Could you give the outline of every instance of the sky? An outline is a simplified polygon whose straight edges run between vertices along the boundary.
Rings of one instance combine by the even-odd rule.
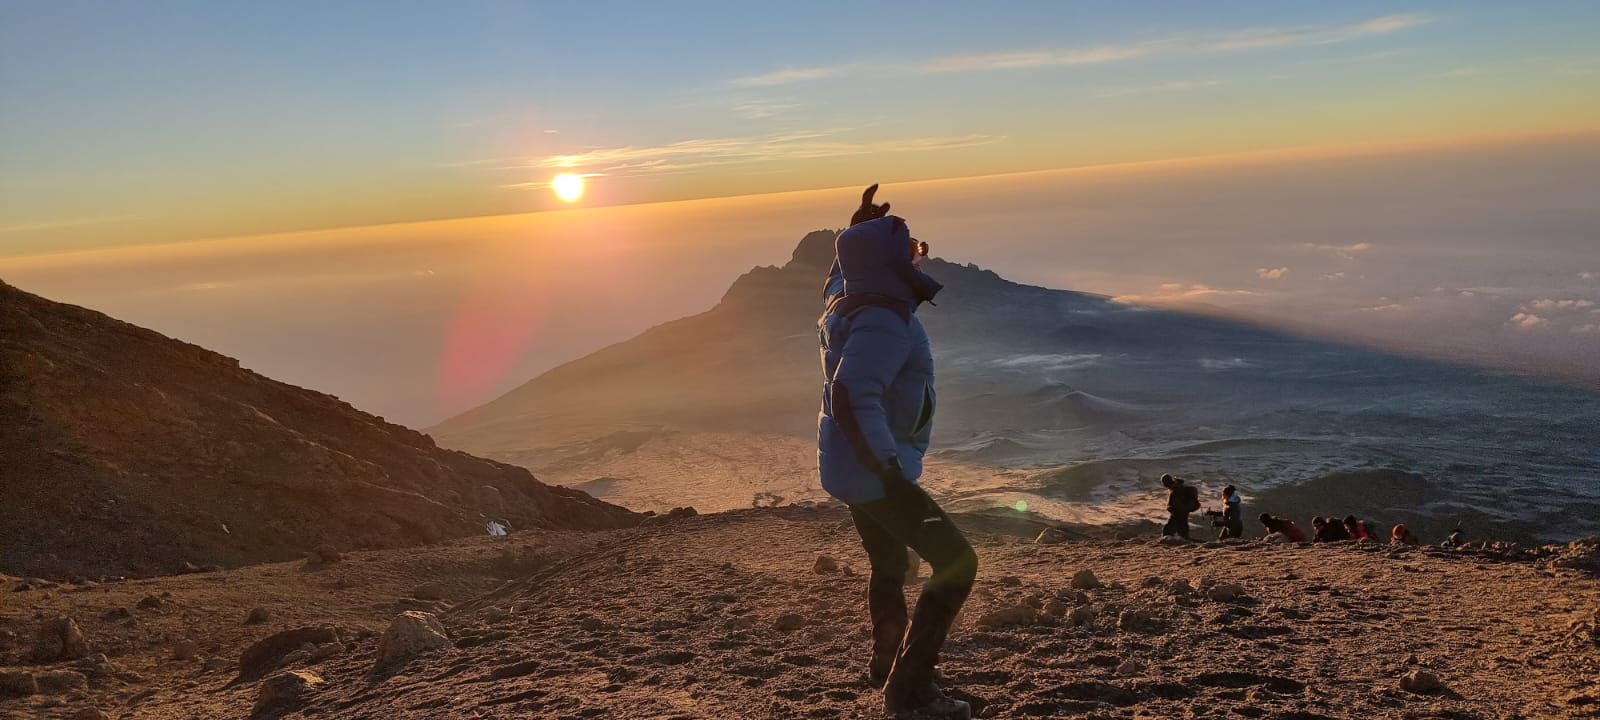
[[[1035,284],[1097,292],[1141,303],[1182,304],[1414,352],[1588,379],[1600,365],[1600,216],[1592,192],[1600,179],[1600,6],[1590,2],[1316,3],[1237,2],[849,3],[134,3],[15,0],[0,4],[0,279],[55,299],[84,305],[233,356],[273,377],[333,393],[364,409],[419,427],[487,400],[548,368],[711,305],[750,266],[782,263],[806,231],[836,226],[872,181],[940,255]],[[549,188],[558,172],[584,176],[584,197],[568,205]]]
[[[968,3],[540,3],[530,2],[236,3],[12,0],[0,11],[0,255],[547,210],[559,204],[547,187],[558,171],[587,176],[586,206],[628,204],[1236,153],[1267,149],[1575,130],[1599,125],[1600,7],[1590,2],[1315,3],[1015,2],[977,8]]]

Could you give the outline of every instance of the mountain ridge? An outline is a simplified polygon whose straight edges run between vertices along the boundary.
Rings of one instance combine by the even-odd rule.
[[[525,469],[438,447],[429,436],[362,412],[339,399],[265,378],[240,366],[239,361],[87,309],[53,302],[0,282],[0,457],[0,487],[6,488],[7,512],[0,516],[0,570],[19,575],[72,576],[155,574],[206,565],[237,565],[290,558],[325,543],[344,548],[412,545],[481,533],[490,517],[520,528],[596,529],[634,524],[639,516],[579,492],[542,484]]]

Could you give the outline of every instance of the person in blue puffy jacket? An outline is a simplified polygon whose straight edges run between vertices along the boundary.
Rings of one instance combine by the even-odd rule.
[[[888,214],[888,205],[872,204],[876,184],[867,190],[850,226],[836,240],[836,258],[824,290],[826,309],[818,324],[825,386],[818,426],[819,473],[823,489],[848,505],[871,566],[867,597],[874,641],[868,672],[870,681],[883,684],[885,708],[893,715],[968,717],[970,706],[945,694],[934,682],[938,654],[955,617],[973,587],[977,556],[954,522],[918,484],[930,438],[936,399],[930,341],[915,313],[922,302],[932,301],[942,286],[913,263],[918,247],[903,219]],[[907,546],[931,564],[932,573],[909,619],[903,589],[909,567]]]

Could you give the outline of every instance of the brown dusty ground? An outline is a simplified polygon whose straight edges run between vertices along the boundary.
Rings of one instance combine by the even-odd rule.
[[[0,594],[0,626],[19,636],[0,663],[39,672],[50,668],[22,664],[34,626],[54,615],[70,614],[119,670],[66,694],[0,700],[0,719],[72,718],[92,707],[112,718],[192,720],[250,717],[262,682],[237,680],[233,663],[248,644],[279,630],[326,623],[341,627],[343,650],[295,659],[280,669],[310,670],[327,681],[300,707],[257,716],[392,720],[409,718],[880,718],[879,695],[865,686],[864,560],[845,515],[837,509],[782,508],[700,516],[604,533],[556,533],[467,541],[429,548],[349,554],[343,562],[314,569],[291,563],[153,580]],[[1374,546],[1166,545],[1152,540],[1081,542],[1040,547],[1015,536],[982,533],[986,522],[968,518],[981,559],[979,585],[947,647],[942,666],[957,695],[971,699],[980,717],[1223,718],[1546,718],[1599,716],[1600,647],[1594,640],[1600,585],[1590,576],[1538,562]],[[401,609],[436,609],[454,645],[422,654],[391,673],[372,674],[379,633]],[[1171,591],[1178,579],[1197,587],[1238,582],[1246,594],[1230,602]],[[1426,695],[1401,690],[1398,679],[1415,668],[1437,673],[1445,688]],[[1108,587],[1075,592],[1070,580],[1089,568]],[[448,603],[408,599],[416,588],[438,582]],[[196,657],[174,660],[174,646],[187,637],[199,641]],[[818,554],[839,559],[841,572],[813,572]],[[248,609],[260,606],[273,615],[265,624],[242,624]],[[1007,607],[1014,622],[995,626],[983,618]],[[209,658],[223,658],[230,667],[207,670]],[[132,619],[101,619],[123,607]]]

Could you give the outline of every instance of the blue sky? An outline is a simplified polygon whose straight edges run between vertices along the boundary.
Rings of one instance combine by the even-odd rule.
[[[389,3],[10,2],[0,11],[0,255],[297,229],[542,210],[556,205],[545,187],[553,173],[567,169],[590,176],[589,204],[618,204],[1243,152],[1272,148],[1582,129],[1600,125],[1600,53],[1593,48],[1600,5],[1583,2],[1507,3],[1044,2],[975,7],[968,3]]]

